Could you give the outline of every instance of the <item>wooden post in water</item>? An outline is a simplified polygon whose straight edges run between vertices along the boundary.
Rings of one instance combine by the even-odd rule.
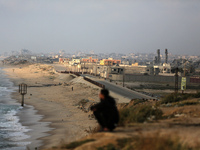
[[[23,84],[19,84],[19,92],[22,96],[22,101],[21,106],[24,106],[24,95],[27,94],[27,84],[21,83]]]

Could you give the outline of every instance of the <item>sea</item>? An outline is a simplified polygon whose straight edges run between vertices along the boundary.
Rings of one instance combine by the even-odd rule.
[[[27,134],[31,129],[26,126],[23,126],[20,122],[20,117],[16,115],[24,108],[22,106],[13,99],[11,97],[12,92],[16,91],[18,89],[13,84],[6,76],[3,71],[1,67],[0,70],[0,150],[25,150],[27,149],[27,145],[28,145],[32,142],[30,141],[26,140],[30,138],[30,135]]]

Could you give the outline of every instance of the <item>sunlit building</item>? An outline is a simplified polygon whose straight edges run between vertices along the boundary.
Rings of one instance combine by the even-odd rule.
[[[94,59],[91,57],[87,58],[83,58],[82,57],[81,62],[94,63],[98,62],[98,59]]]
[[[110,66],[117,65],[118,63],[118,66],[121,62],[121,60],[116,60],[106,59],[102,59],[104,60],[100,60],[100,65]]]

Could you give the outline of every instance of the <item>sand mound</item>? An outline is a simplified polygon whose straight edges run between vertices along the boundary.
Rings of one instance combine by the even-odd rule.
[[[55,78],[55,82],[56,81],[68,82],[74,79],[74,76],[73,76],[69,74],[59,74],[59,75],[56,80]]]

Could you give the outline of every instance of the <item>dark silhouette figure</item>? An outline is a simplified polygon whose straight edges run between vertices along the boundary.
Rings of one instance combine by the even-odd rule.
[[[111,131],[116,128],[117,124],[119,121],[119,114],[117,109],[115,100],[110,96],[109,95],[109,91],[106,89],[102,89],[99,94],[100,102],[97,104],[91,107],[92,112],[93,110],[94,115],[96,118],[98,122],[102,128],[102,131]]]

